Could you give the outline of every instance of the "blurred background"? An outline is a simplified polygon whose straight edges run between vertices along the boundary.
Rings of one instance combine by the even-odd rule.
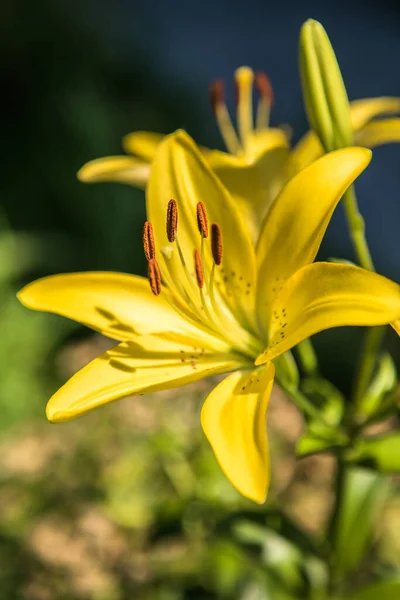
[[[332,463],[328,456],[294,461],[294,445],[302,429],[302,418],[277,389],[274,393],[269,420],[273,462],[273,485],[268,505],[260,508],[240,498],[223,477],[199,427],[199,409],[211,385],[208,381],[180,390],[126,400],[71,423],[49,426],[43,413],[47,399],[71,374],[101,352],[108,342],[60,318],[28,312],[15,301],[15,290],[36,277],[61,271],[108,270],[144,273],[145,262],[141,245],[141,230],[145,217],[144,192],[117,184],[84,185],[76,180],[75,173],[89,159],[121,152],[120,137],[135,129],[167,133],[181,127],[206,146],[223,148],[208,102],[208,83],[216,77],[227,80],[229,105],[233,108],[232,73],[242,63],[268,72],[276,95],[271,125],[290,124],[296,141],[306,130],[297,65],[298,32],[308,16],[320,20],[327,29],[338,57],[350,99],[400,94],[400,6],[391,0],[271,2],[264,0],[187,2],[183,1],[103,0],[13,0],[0,6],[1,151],[0,244],[0,509],[0,599],[128,600],[132,598],[166,600],[222,598],[263,599],[270,588],[283,589],[279,598],[288,599],[284,582],[294,584],[300,599],[308,596],[304,563],[296,556],[289,561],[284,532],[291,530],[312,562],[313,551],[302,531],[319,536],[331,508]],[[377,148],[372,164],[358,181],[358,196],[366,221],[369,242],[378,270],[400,282],[399,224],[400,220],[400,146]],[[361,331],[340,329],[318,335],[316,341],[324,373],[346,393],[354,364],[348,359],[359,344]],[[400,494],[394,494],[377,529],[371,552],[385,568],[400,568]],[[353,257],[339,206],[321,250],[321,257]],[[399,353],[394,335],[388,334],[387,345]],[[248,523],[249,514],[260,523],[257,529]],[[343,342],[351,351],[342,353]]]

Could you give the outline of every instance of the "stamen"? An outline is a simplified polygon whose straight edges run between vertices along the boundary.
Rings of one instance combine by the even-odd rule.
[[[148,277],[150,284],[151,290],[156,297],[161,293],[161,275],[159,267],[156,259],[150,259],[148,265]]]
[[[221,80],[216,80],[211,83],[209,88],[211,105],[219,127],[220,131],[228,152],[235,154],[241,153],[242,149],[236,132],[229,115],[225,101],[225,93],[224,82]]]
[[[203,238],[207,238],[209,234],[208,221],[206,209],[203,203],[201,201],[197,203],[197,222],[199,231]]]
[[[260,96],[268,102],[271,107],[274,102],[274,95],[272,86],[268,77],[264,71],[260,71],[255,74],[255,86]]]
[[[223,252],[223,248],[222,233],[220,228],[218,224],[213,223],[211,227],[211,246],[212,254],[214,261],[217,266],[220,266],[222,262]]]
[[[197,249],[194,249],[194,254],[195,270],[197,283],[200,289],[203,288],[204,284],[204,276],[203,267],[200,255]]]
[[[240,67],[235,72],[235,80],[237,88],[237,121],[241,142],[246,152],[246,148],[248,137],[253,130],[253,117],[252,94],[252,89],[254,77],[253,71],[248,67]]]
[[[167,237],[170,243],[174,242],[176,236],[178,220],[178,213],[176,200],[172,199],[168,202],[167,213],[166,227]]]
[[[257,130],[261,130],[267,128],[269,124],[270,111],[274,101],[274,93],[269,78],[264,72],[261,71],[256,73],[255,78],[255,86],[260,96],[257,110],[256,125]]]
[[[143,242],[144,252],[147,260],[155,259],[155,247],[154,234],[152,224],[148,221],[146,221],[143,228]]]
[[[225,104],[225,88],[223,80],[219,79],[211,82],[209,87],[209,91],[210,103],[215,116],[217,115],[217,111],[218,107]]]

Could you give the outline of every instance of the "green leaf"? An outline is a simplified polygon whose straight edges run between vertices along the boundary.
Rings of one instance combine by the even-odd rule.
[[[296,452],[297,456],[302,457],[340,447],[346,444],[347,438],[343,436],[337,431],[326,428],[322,430],[321,424],[313,421],[309,426],[304,434],[299,439],[296,444]],[[319,430],[322,433],[318,433]]]
[[[343,597],[332,599],[335,600],[399,600],[400,596],[400,578],[396,578],[396,579],[380,582],[363,589],[349,596],[347,595]]]
[[[292,386],[296,389],[298,388],[299,380],[299,374],[296,362],[291,351],[288,351],[282,355],[281,355],[274,360],[277,375],[282,381],[287,383],[287,385]]]
[[[368,418],[378,412],[386,395],[394,389],[397,383],[397,375],[395,366],[393,361],[389,354],[386,353],[380,358],[377,371],[369,387],[360,402],[360,413]]]
[[[308,398],[312,400],[313,404],[319,408],[321,415],[326,423],[333,426],[339,425],[343,417],[345,400],[343,396],[339,390],[329,381],[321,377],[311,377],[302,381],[301,390]]]
[[[342,395],[332,383],[320,377],[314,377],[303,380],[302,384],[302,390],[319,410],[324,423],[320,421],[310,421],[305,432],[298,441],[296,447],[296,452],[298,456],[304,456],[346,445],[348,441],[347,437],[338,429],[344,414],[344,399]]]
[[[385,478],[371,471],[357,467],[346,468],[343,478],[339,507],[334,526],[335,569],[340,577],[353,570],[359,565],[364,556],[372,536],[376,522],[381,512],[388,493],[389,483]]]
[[[375,469],[381,472],[387,473],[400,471],[400,432],[392,432],[386,435],[377,437],[365,438],[358,440],[355,445],[348,454],[346,458],[352,462]]]

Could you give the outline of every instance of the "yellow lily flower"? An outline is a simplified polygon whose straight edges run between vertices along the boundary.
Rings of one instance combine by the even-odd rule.
[[[235,70],[235,81],[237,92],[237,132],[233,125],[225,103],[223,82],[217,81],[211,85],[211,105],[228,152],[202,148],[203,156],[233,197],[249,228],[254,242],[258,239],[260,224],[272,203],[288,179],[324,153],[317,136],[312,132],[307,133],[291,151],[288,131],[283,128],[269,128],[269,116],[273,101],[273,92],[267,76],[261,72],[254,74],[250,68],[245,66]],[[78,173],[78,178],[85,182],[115,181],[143,188],[146,186],[150,173],[150,165],[164,136],[160,134],[137,131],[123,137],[123,147],[129,156],[111,156],[90,161],[83,166]],[[389,97],[359,100],[350,103],[351,122],[355,144],[370,148],[387,143],[400,141],[400,118],[393,117],[400,112],[400,98]],[[256,118],[253,117],[253,83],[259,95]]]
[[[232,198],[195,144],[185,132],[177,132],[161,142],[154,159],[147,192],[147,215],[143,237],[145,254],[149,265],[149,280],[138,276],[105,272],[79,273],[50,276],[27,285],[18,295],[24,305],[35,310],[49,311],[75,320],[121,342],[74,375],[50,400],[47,406],[47,418],[53,422],[66,421],[108,402],[124,397],[180,386],[214,374],[229,373],[206,398],[201,415],[202,427],[226,476],[244,496],[260,503],[266,499],[270,475],[266,421],[266,414],[274,377],[274,359],[308,337],[323,329],[346,325],[381,325],[400,319],[400,286],[379,275],[351,265],[313,262],[334,208],[347,188],[370,162],[370,151],[362,148],[346,148],[323,156],[296,175],[284,188],[263,221],[258,246],[254,247],[246,225]]]

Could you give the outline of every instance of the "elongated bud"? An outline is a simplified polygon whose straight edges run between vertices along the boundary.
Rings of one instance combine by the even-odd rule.
[[[219,225],[214,223],[211,227],[211,244],[212,254],[214,261],[217,266],[220,266],[222,262],[223,252],[223,248],[222,233]]]
[[[204,274],[203,267],[200,255],[197,249],[194,249],[194,254],[195,270],[197,283],[200,288],[203,288],[204,284]]]
[[[199,231],[201,235],[205,238],[207,238],[209,234],[208,220],[207,215],[206,209],[203,203],[201,201],[197,203],[197,222]]]
[[[211,82],[209,88],[209,97],[211,106],[214,114],[216,114],[219,106],[225,104],[225,86],[223,80],[219,79]]]
[[[267,101],[270,106],[272,106],[274,99],[274,95],[272,86],[268,77],[263,71],[260,71],[255,74],[255,87],[261,97]]]
[[[176,236],[178,220],[178,213],[176,200],[172,199],[168,202],[167,213],[166,227],[167,237],[170,242],[174,242]]]
[[[143,244],[145,256],[148,261],[155,258],[155,249],[154,234],[152,224],[147,220],[144,225],[143,232]]]
[[[156,297],[161,293],[161,275],[159,267],[156,259],[150,259],[148,265],[148,277],[150,284],[151,290]]]
[[[349,103],[345,87],[337,60],[329,39],[323,26],[317,21],[310,19],[304,23],[301,30],[299,51],[301,76],[304,100],[307,113],[310,124],[319,138],[323,147],[326,152],[352,145],[353,141],[353,136],[350,119]]]

